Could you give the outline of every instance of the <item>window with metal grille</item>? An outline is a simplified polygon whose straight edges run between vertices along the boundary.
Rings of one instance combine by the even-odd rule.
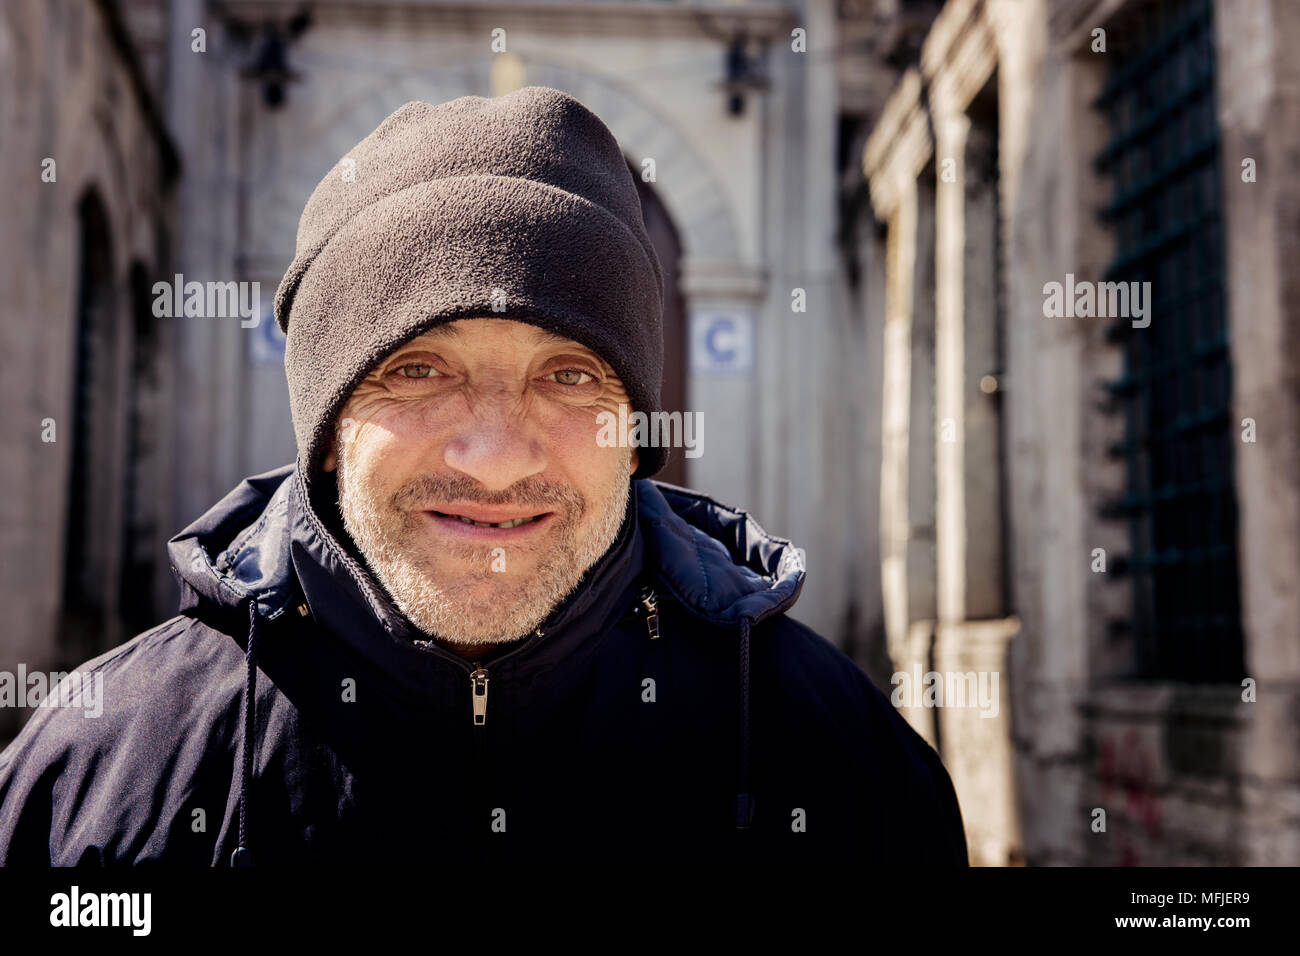
[[[1244,670],[1239,599],[1236,502],[1233,478],[1235,427],[1231,415],[1231,365],[1225,317],[1221,171],[1215,107],[1212,0],[1136,1],[1123,22],[1107,29],[1107,79],[1096,105],[1108,116],[1111,137],[1097,158],[1097,168],[1112,178],[1112,197],[1101,216],[1113,231],[1117,247],[1105,281],[1150,282],[1149,327],[1134,329],[1131,318],[1119,318],[1108,331],[1124,350],[1124,375],[1107,386],[1125,417],[1124,439],[1110,450],[1127,462],[1127,490],[1107,511],[1129,521],[1131,552],[1125,564],[1133,581],[1136,677],[1202,682],[1239,680]]]

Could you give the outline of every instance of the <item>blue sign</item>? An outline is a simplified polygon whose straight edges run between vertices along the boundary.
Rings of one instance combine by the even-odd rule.
[[[741,311],[710,311],[695,314],[692,318],[692,369],[698,372],[749,372],[753,366],[753,318],[749,313]]]
[[[283,365],[284,361],[286,339],[274,317],[273,300],[262,304],[260,320],[255,328],[251,328],[246,331],[250,336],[250,358],[253,364],[263,365],[268,364]]]

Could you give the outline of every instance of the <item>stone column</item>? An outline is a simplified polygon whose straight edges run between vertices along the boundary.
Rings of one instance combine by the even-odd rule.
[[[965,225],[964,214],[964,177],[966,140],[970,123],[964,114],[935,115],[937,191],[936,212],[935,358],[937,499],[936,506],[937,585],[936,605],[939,619],[946,623],[966,619],[966,505],[964,481],[964,422],[963,383],[964,333],[963,322]]]
[[[993,381],[983,384],[986,376],[997,370],[998,310],[996,259],[997,225],[996,178],[993,174],[996,130],[975,124],[961,112],[936,117],[937,218],[936,229],[936,366],[938,617],[942,622],[1001,618],[1006,612],[1003,589],[1000,433]]]
[[[889,221],[886,254],[886,308],[882,370],[881,559],[886,641],[894,669],[916,676],[928,671],[934,614],[933,451],[933,191],[928,180],[901,183]],[[928,741],[935,742],[933,713],[919,706],[903,706],[899,710]]]
[[[1228,333],[1233,364],[1232,419],[1239,518],[1238,547],[1247,676],[1256,680],[1256,702],[1242,704],[1250,720],[1242,774],[1248,815],[1244,859],[1252,865],[1293,865],[1300,856],[1300,828],[1293,822],[1300,795],[1295,716],[1300,710],[1300,562],[1300,343],[1295,316],[1300,313],[1300,187],[1295,178],[1296,143],[1300,141],[1300,62],[1293,53],[1300,40],[1300,6],[1289,0],[1218,0],[1215,7],[1218,117],[1221,138]],[[1243,418],[1255,419],[1256,441],[1240,442]]]

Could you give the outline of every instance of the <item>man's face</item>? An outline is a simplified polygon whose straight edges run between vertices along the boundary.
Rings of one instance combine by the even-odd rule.
[[[472,657],[484,649],[470,646],[514,640],[534,630],[612,543],[626,511],[630,478],[638,463],[624,431],[619,447],[600,447],[598,413],[617,411],[629,397],[610,367],[588,348],[525,323],[492,317],[451,322],[413,339],[382,361],[355,390],[340,414],[335,443],[323,466],[338,470],[339,502],[345,527],[396,604],[415,625],[462,656]],[[495,524],[521,518],[533,519],[509,528],[467,523],[464,518]]]

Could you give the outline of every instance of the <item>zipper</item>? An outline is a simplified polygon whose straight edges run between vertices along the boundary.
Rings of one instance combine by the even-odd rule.
[[[454,663],[466,672],[471,684],[471,703],[472,727],[483,728],[486,724],[490,673],[479,661],[469,662],[459,656],[447,651],[432,640],[416,640],[412,643],[420,649]],[[650,640],[657,640],[659,636],[658,598],[654,588],[644,584],[640,591],[640,603],[645,609],[647,630]],[[534,646],[544,635],[543,629],[539,626],[529,638],[519,647],[495,661],[493,665],[502,663]]]
[[[432,640],[413,640],[413,645],[426,652],[455,664],[469,676],[471,684],[472,725],[476,727],[484,726],[486,722],[489,672],[478,662],[469,662],[459,656],[447,651]],[[494,664],[502,663],[534,646],[544,635],[543,629],[539,627],[533,633],[521,646],[498,659]]]
[[[470,673],[473,722],[472,730],[474,763],[472,772],[474,805],[472,813],[490,815],[492,808],[487,779],[487,769],[486,711],[488,696],[488,671],[478,662],[474,662]],[[476,820],[477,838],[474,843],[482,854],[490,847],[487,842],[491,820],[489,815]]]
[[[642,604],[645,608],[647,613],[646,622],[649,638],[655,641],[659,636],[659,623],[657,609],[657,595],[651,586],[642,586],[640,598]]]
[[[475,670],[470,674],[472,689],[472,704],[473,722],[475,726],[483,726],[486,721],[486,711],[488,696],[488,672],[479,663],[475,662]]]
[[[489,672],[479,661],[471,662],[446,650],[432,640],[414,640],[413,645],[424,651],[453,663],[465,671],[471,682],[471,699],[472,725],[477,728],[485,726],[487,713]],[[643,585],[640,590],[640,604],[645,608],[647,630],[651,641],[659,638],[658,598],[655,590],[650,585]],[[539,626],[521,646],[493,662],[499,664],[530,649],[544,637],[544,630]]]
[[[432,640],[416,640],[412,643],[420,649],[454,664],[464,670],[470,680],[473,747],[475,761],[474,776],[478,807],[485,808],[489,803],[486,778],[487,762],[486,727],[490,674],[480,661],[470,662],[446,650]],[[659,638],[659,627],[656,592],[650,586],[642,586],[640,594],[640,603],[647,612],[647,628],[651,641]],[[495,661],[494,665],[505,661],[532,648],[544,637],[544,630],[540,627],[519,647]],[[487,831],[483,829],[482,834],[486,838]]]
[[[653,803],[660,804],[668,798],[666,783],[672,775],[665,763],[665,741],[667,734],[667,718],[662,709],[668,704],[648,701],[643,697],[637,708],[635,721],[637,740],[646,761],[646,786],[644,793]],[[649,678],[659,693],[666,671],[666,642],[660,640],[660,627],[658,595],[648,582],[640,588],[639,606],[634,608],[638,614],[644,613],[646,630],[649,639],[640,649],[642,679]]]
[[[483,727],[486,723],[488,696],[489,672],[480,662],[467,662],[462,658],[456,657],[457,661],[468,673],[471,684],[471,701],[472,721],[473,727]],[[503,662],[527,649],[544,635],[542,628],[537,628],[524,644],[499,659],[493,664]],[[437,645],[427,641],[415,641],[416,644],[427,650],[442,650]]]
[[[476,811],[490,813],[493,809],[488,783],[488,756],[486,723],[489,686],[489,672],[480,661],[467,662],[462,658],[444,651],[431,641],[418,641],[418,645],[427,650],[454,658],[468,673],[471,684],[471,703],[474,762],[473,774]],[[498,660],[503,661],[525,650],[543,637],[544,631],[539,627],[523,645]],[[477,845],[484,851],[492,844],[487,844],[490,820],[481,821]]]

